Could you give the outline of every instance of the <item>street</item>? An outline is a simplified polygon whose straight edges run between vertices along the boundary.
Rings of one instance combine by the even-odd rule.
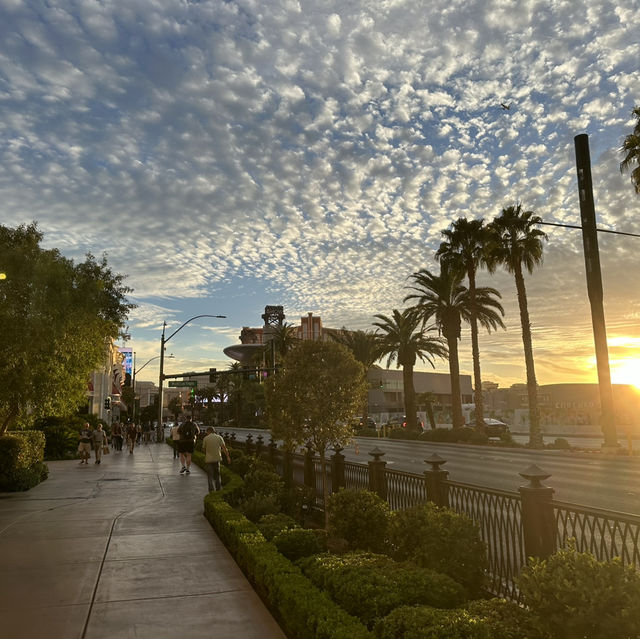
[[[534,463],[551,475],[543,484],[555,488],[554,499],[577,504],[640,515],[640,457],[604,456],[597,450],[577,452],[557,451],[535,451],[487,446],[462,445],[356,437],[343,453],[348,461],[366,463],[373,458],[368,453],[376,446],[385,453],[384,458],[389,468],[415,473],[423,473],[429,466],[423,461],[434,453],[447,460],[442,468],[448,471],[451,480],[497,489],[515,491],[527,482],[518,474]],[[229,429],[221,432],[236,432],[238,439],[244,439],[249,432],[255,437],[261,433],[266,443],[271,439],[268,431],[249,429]]]

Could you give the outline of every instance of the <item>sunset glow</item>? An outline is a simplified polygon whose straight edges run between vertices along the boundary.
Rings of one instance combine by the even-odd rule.
[[[612,382],[616,384],[631,384],[640,390],[640,358],[630,358],[611,362],[611,372]]]

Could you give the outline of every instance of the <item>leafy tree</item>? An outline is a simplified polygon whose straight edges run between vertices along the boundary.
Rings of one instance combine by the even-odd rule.
[[[542,220],[531,211],[523,211],[521,204],[503,208],[501,214],[488,226],[493,233],[491,247],[496,263],[503,265],[508,272],[514,275],[519,308],[526,369],[530,423],[529,445],[540,449],[544,445],[541,432],[531,330],[523,269],[532,274],[534,268],[543,262],[543,242],[547,235],[537,227]]]
[[[169,412],[174,418],[174,422],[177,421],[182,411],[182,398],[178,396],[171,398],[168,404],[168,408]]]
[[[382,354],[387,356],[387,367],[395,359],[398,367],[402,366],[403,376],[405,413],[407,422],[407,430],[417,431],[415,389],[413,379],[414,366],[418,358],[429,363],[435,368],[434,357],[447,358],[447,350],[442,338],[428,335],[434,328],[421,325],[419,318],[409,308],[401,312],[394,308],[392,318],[381,314],[374,316],[381,321],[372,323],[382,331],[379,335],[379,342]]]
[[[469,321],[471,333],[474,379],[474,396],[476,428],[481,431],[484,426],[484,417],[478,334],[478,314],[476,276],[478,269],[487,265],[489,258],[486,247],[489,239],[489,232],[484,224],[483,220],[468,220],[464,218],[458,218],[449,228],[441,231],[445,238],[435,255],[446,268],[467,275],[470,306]],[[501,305],[498,310],[503,314]],[[504,326],[500,319],[500,324]]]
[[[640,193],[640,106],[636,106],[631,113],[637,120],[632,133],[626,136],[620,151],[624,155],[624,159],[620,164],[620,170],[622,173],[629,171],[636,193]]]
[[[462,275],[453,271],[443,264],[439,276],[425,269],[411,275],[414,284],[408,288],[417,292],[405,296],[405,301],[415,300],[416,305],[412,308],[424,324],[433,320],[437,329],[447,340],[452,399],[452,417],[453,427],[457,428],[465,425],[461,406],[462,402],[458,350],[458,341],[461,335],[461,321],[471,322],[471,306],[469,290],[462,284]],[[498,291],[489,287],[476,287],[476,309],[478,322],[489,331],[503,325],[500,315],[502,308],[497,300],[500,296]]]
[[[114,274],[107,265],[106,256],[99,260],[88,254],[84,262],[76,264],[61,255],[57,249],[47,250],[40,247],[42,235],[34,224],[13,229],[0,225],[0,269],[7,276],[0,284],[0,349],[3,365],[0,369],[0,435],[11,426],[28,427],[40,416],[73,414],[79,405],[86,402],[87,383],[92,371],[103,363],[105,355],[105,341],[117,337],[133,304],[127,303],[125,295],[131,290],[123,285],[123,276]]]
[[[362,366],[344,346],[330,341],[305,340],[287,354],[283,364],[283,370],[271,378],[267,385],[267,413],[272,435],[275,439],[282,439],[289,448],[308,443],[319,456],[322,469],[324,505],[328,504],[328,494],[325,477],[326,450],[336,444],[345,446],[353,434],[348,421],[361,406],[367,390],[365,373]],[[324,517],[329,517],[326,507]]]
[[[378,338],[375,332],[359,330],[353,331],[341,330],[343,331],[330,331],[329,334],[331,338],[349,349],[357,361],[361,363],[367,372],[381,356],[380,346]],[[362,412],[363,422],[366,425],[368,414],[368,393],[364,400]]]

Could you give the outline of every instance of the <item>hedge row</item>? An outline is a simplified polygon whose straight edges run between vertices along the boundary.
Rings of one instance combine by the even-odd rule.
[[[273,613],[289,637],[304,639],[345,639],[372,638],[371,634],[361,622],[348,614],[326,594],[314,586],[302,573],[299,568],[281,554],[273,543],[267,541],[255,525],[221,499],[223,491],[209,493],[205,498],[205,515],[214,528],[260,596],[268,603]]]
[[[0,491],[12,492],[28,490],[48,477],[48,467],[43,462],[44,457],[45,439],[44,433],[37,431],[13,431],[0,436]]]

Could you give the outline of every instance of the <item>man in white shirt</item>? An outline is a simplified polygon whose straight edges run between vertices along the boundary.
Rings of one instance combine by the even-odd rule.
[[[204,438],[202,444],[202,449],[205,456],[205,462],[207,473],[209,491],[217,490],[221,490],[220,464],[222,457],[221,453],[224,452],[228,463],[230,463],[230,457],[223,438],[215,432],[212,427],[207,427],[207,434]]]

